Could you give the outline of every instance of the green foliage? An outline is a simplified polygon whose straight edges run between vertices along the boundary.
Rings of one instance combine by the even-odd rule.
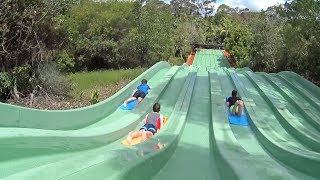
[[[4,72],[0,72],[0,95],[1,95],[5,93],[11,89],[12,87],[12,79],[9,74],[9,73]]]
[[[64,50],[60,52],[58,56],[57,63],[59,67],[60,70],[64,72],[72,72],[74,68],[75,64],[75,61],[73,57],[69,54],[68,53],[66,50]]]
[[[97,90],[95,90],[92,94],[90,99],[90,103],[93,104],[95,104],[99,102],[98,97],[99,99],[99,94]]]
[[[13,70],[14,78],[16,78],[17,88],[18,88],[20,92],[25,93],[32,91],[33,89],[34,84],[31,83],[33,83],[30,72],[32,71],[31,68],[31,66],[27,65],[23,65],[25,66],[14,67]]]
[[[284,39],[282,35],[282,30],[284,25],[281,21],[273,19],[268,16],[267,13],[263,13],[255,14],[249,23],[250,29],[252,31],[252,35],[254,40],[250,49],[251,59],[250,63],[250,67],[258,71],[264,71],[273,72],[281,70],[282,65],[282,58],[283,60],[285,46],[284,45]]]
[[[179,65],[185,62],[191,50],[190,43],[209,43],[223,44],[235,60],[239,67],[248,66],[254,70],[273,72],[284,70],[291,70],[297,72],[314,81],[320,81],[320,21],[319,17],[320,7],[320,0],[292,0],[287,7],[281,6],[269,7],[266,11],[258,12],[251,12],[247,9],[232,8],[225,5],[219,6],[216,14],[212,16],[211,0],[200,1],[178,0],[172,0],[169,5],[159,0],[137,1],[133,2],[123,1],[62,0],[50,1],[37,0],[33,1],[3,0],[0,9],[0,49],[1,91],[5,91],[16,86],[19,92],[28,93],[37,85],[43,85],[49,92],[60,93],[71,88],[61,72],[72,72],[101,69],[119,69],[126,68],[147,67],[161,60],[167,60],[172,64]],[[84,86],[80,85],[79,90],[91,86],[92,78],[83,78]]]
[[[141,13],[140,22],[138,29],[139,34],[136,40],[138,48],[137,49],[137,53],[141,54],[141,59],[143,64],[145,63],[150,65],[155,63],[161,59],[168,59],[173,53],[174,46],[174,42],[171,37],[173,33],[172,25],[173,23],[173,17],[170,13],[170,9],[167,6],[155,3],[150,2],[145,5],[142,9]]]
[[[72,2],[68,0],[47,1],[39,0],[30,1],[10,0],[2,0],[0,8],[0,57],[1,61],[0,66],[1,71],[8,73],[12,76],[13,85],[9,88],[17,88],[18,91],[24,93],[29,93],[33,88],[33,83],[36,82],[32,79],[38,65],[42,61],[50,61],[54,57],[56,52],[60,49],[64,36],[60,36],[59,32],[55,29],[55,18],[58,17],[64,13]]]
[[[117,53],[120,45],[119,43],[130,31],[135,22],[135,18],[132,14],[134,6],[134,3],[124,2],[119,2],[111,1],[98,3],[90,0],[85,0],[73,7],[69,13],[61,22],[61,28],[66,29],[70,43],[69,49],[73,50],[72,52],[75,56],[75,65],[77,69],[88,69],[90,70],[99,68],[117,67]]]
[[[311,80],[315,82],[320,82],[320,76],[319,74],[320,70],[320,21],[319,17],[320,7],[320,0],[296,0],[291,2],[286,9],[280,9],[279,12],[286,20],[286,25],[283,30],[283,35],[285,38],[285,47],[286,45],[285,59],[287,60],[284,64],[289,70],[293,70],[303,75]]]
[[[64,12],[68,5],[67,1],[58,0],[56,1],[45,1],[39,0],[31,1],[9,0],[2,0],[0,8],[0,17],[1,23],[0,29],[1,45],[0,52],[3,63],[1,63],[0,67],[6,71],[8,71],[13,67],[21,66],[28,64],[35,67],[39,61],[41,61],[48,57],[52,50],[58,48],[60,42],[54,27],[54,17],[58,16]]]
[[[266,11],[258,12],[250,12],[246,9],[242,10],[238,8],[231,8],[225,5],[221,5],[218,9],[217,14],[213,17],[208,18],[209,24],[207,32],[207,37],[214,40],[217,43],[223,43],[225,47],[234,58],[239,67],[248,66],[254,70],[261,71],[274,72],[286,70],[294,71],[315,82],[320,82],[320,21],[319,17],[320,7],[320,0],[294,0],[286,6],[279,6],[269,7]]]
[[[241,67],[248,66],[249,61],[250,57],[249,49],[250,49],[252,41],[252,35],[248,28],[246,26],[238,24],[239,25],[230,26],[228,32],[224,41],[225,45],[225,49],[231,54],[233,55],[236,61],[238,66]]]
[[[68,95],[72,88],[70,85],[70,83],[66,77],[59,71],[59,69],[58,65],[53,62],[44,62],[40,64],[37,70],[38,76],[40,82],[38,83],[40,84],[50,93],[58,95]]]
[[[168,61],[171,65],[175,65],[179,66],[183,64],[184,62],[185,64],[185,60],[180,57],[171,57]]]
[[[206,21],[202,20],[197,19],[199,18],[189,17],[185,15],[182,15],[178,18],[176,18],[175,23],[176,28],[175,29],[173,36],[173,38],[175,42],[175,57],[179,57],[182,59],[186,60],[188,56],[192,50],[190,44],[195,43],[205,43],[205,38],[206,40],[205,33],[205,22]]]

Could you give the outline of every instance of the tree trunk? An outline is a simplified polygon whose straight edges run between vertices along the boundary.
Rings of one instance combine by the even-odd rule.
[[[17,79],[18,78],[14,77],[13,86],[12,90],[13,90],[12,94],[17,101],[20,97],[19,94],[19,93],[17,89]]]

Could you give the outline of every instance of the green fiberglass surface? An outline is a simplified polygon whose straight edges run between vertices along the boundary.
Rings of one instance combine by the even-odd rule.
[[[254,73],[249,68],[237,69],[231,68],[221,50],[197,50],[193,65],[171,66],[166,62],[159,62],[146,71],[113,96],[95,105],[72,110],[54,111],[36,110],[4,104],[0,104],[0,179],[65,179],[131,179],[245,179],[320,179],[320,88],[292,72],[268,73]],[[168,123],[152,138],[135,146],[125,146],[120,143],[130,131],[137,130],[143,125],[141,121],[146,114],[152,110],[152,105],[156,102],[161,103],[161,113],[168,117]],[[230,125],[225,105],[225,98],[229,96],[234,88],[243,100],[250,126]],[[143,78],[148,79],[148,83],[152,88],[150,94],[132,111],[119,110],[119,106],[133,91]]]

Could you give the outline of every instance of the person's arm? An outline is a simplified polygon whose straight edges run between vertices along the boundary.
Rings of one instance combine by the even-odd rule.
[[[230,97],[229,97],[226,102],[226,106],[229,107],[230,101]]]
[[[137,88],[133,90],[133,94],[137,91],[139,86]]]
[[[148,85],[148,95],[150,92],[150,87]]]
[[[145,119],[143,121],[144,124],[147,124],[147,119],[148,115],[146,115]]]
[[[162,114],[160,114],[160,130],[163,126],[164,122],[163,121],[164,119]]]

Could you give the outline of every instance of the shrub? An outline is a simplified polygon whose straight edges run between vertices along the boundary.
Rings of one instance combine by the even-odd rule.
[[[95,104],[99,102],[98,100],[99,96],[99,94],[97,90],[95,90],[92,94],[90,99],[90,103],[93,104]]]
[[[73,57],[64,50],[65,51],[60,52],[60,54],[58,56],[57,63],[59,67],[60,70],[66,72],[70,72],[74,71],[75,61]]]
[[[42,86],[50,93],[57,95],[68,96],[72,88],[70,85],[70,83],[64,75],[60,72],[57,64],[53,62],[43,62],[45,63],[40,63],[38,67],[38,77]]]
[[[9,97],[8,98],[10,90],[12,87],[12,79],[9,74],[9,73],[4,72],[0,72],[0,100],[2,101],[6,101]]]
[[[31,76],[30,71],[31,73],[31,67],[28,65],[24,65],[22,66],[14,67],[13,70],[15,75],[17,86],[18,91],[24,94],[31,92],[33,88],[35,82],[31,81]]]

